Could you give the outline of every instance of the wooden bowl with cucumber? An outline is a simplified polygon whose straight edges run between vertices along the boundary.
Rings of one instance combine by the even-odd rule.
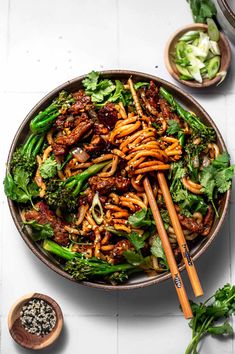
[[[208,25],[199,23],[191,24],[177,30],[170,38],[166,46],[164,56],[165,64],[169,73],[174,79],[183,84],[193,88],[205,88],[211,86],[219,85],[225,78],[230,66],[231,60],[231,51],[229,43],[223,33],[219,32],[212,19],[209,19]]]

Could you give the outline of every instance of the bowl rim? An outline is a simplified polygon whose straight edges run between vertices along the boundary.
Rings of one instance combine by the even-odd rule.
[[[225,17],[233,28],[235,28],[235,13],[233,9],[231,7],[227,0],[217,0],[217,2],[219,6]]]
[[[34,254],[47,266],[58,274],[76,283],[95,288],[106,290],[129,290],[141,288],[160,283],[160,282],[171,278],[170,271],[158,276],[151,278],[146,278],[146,280],[134,283],[129,283],[121,285],[109,285],[109,284],[87,281],[78,282],[70,275],[57,265],[51,261],[48,255],[40,249],[38,245],[23,232],[23,228],[16,215],[17,204],[8,198],[7,197],[10,212],[16,227],[24,241]],[[127,76],[134,76],[141,77],[146,80],[152,80],[162,85],[175,92],[192,103],[194,107],[201,111],[206,118],[209,124],[213,127],[216,132],[217,138],[220,141],[223,151],[228,152],[222,136],[215,123],[202,106],[188,93],[181,88],[168,81],[153,75],[141,72],[129,70],[123,70],[108,70],[100,71],[100,76],[108,78],[116,75],[120,77]],[[24,128],[28,124],[34,115],[38,113],[43,105],[46,106],[61,90],[65,89],[69,86],[78,84],[88,75],[86,74],[74,78],[63,83],[52,90],[41,99],[28,113],[18,128],[11,144],[7,160],[7,165],[8,167],[13,153],[19,144],[20,137]],[[224,194],[224,207],[219,220],[209,239],[202,245],[201,249],[192,256],[193,261],[199,258],[208,248],[218,233],[228,212],[229,202],[231,195],[231,189]],[[183,264],[179,266],[179,271],[181,272],[185,269],[185,265]]]
[[[195,80],[181,80],[178,75],[173,68],[170,50],[172,44],[175,40],[176,37],[182,34],[187,31],[195,29],[208,29],[208,25],[201,23],[194,23],[178,28],[170,37],[167,42],[164,51],[164,59],[166,67],[170,75],[177,81],[183,85],[185,85],[191,88],[195,88],[197,89],[202,88],[206,88],[212,86],[216,86],[220,81],[222,77],[219,75],[210,80],[206,80],[200,83]],[[227,58],[226,59],[225,71],[228,71],[230,67],[232,55],[230,46],[228,41],[225,35],[220,31],[220,39],[223,43],[225,45]]]

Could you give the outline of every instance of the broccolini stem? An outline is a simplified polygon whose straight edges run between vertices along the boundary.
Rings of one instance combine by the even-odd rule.
[[[77,196],[79,194],[82,187],[82,184],[90,177],[96,174],[105,166],[109,163],[110,163],[110,160],[97,164],[95,164],[91,166],[87,169],[83,171],[83,172],[68,179],[65,183],[65,187],[71,189],[75,187],[75,188],[72,193],[73,196]]]
[[[192,114],[184,109],[174,98],[166,89],[161,86],[159,90],[161,96],[168,102],[181,118],[187,122],[190,126],[196,132],[200,134],[203,134],[212,139],[216,138],[215,137],[215,132],[213,128],[211,127],[206,126],[196,115]]]
[[[42,135],[34,135],[30,142],[24,150],[25,155],[29,157],[36,157],[36,156],[40,151],[43,144],[44,138],[44,136]]]
[[[31,131],[36,134],[45,132],[50,129],[51,126],[53,122],[60,114],[60,112],[59,111],[55,111],[55,113],[49,115],[44,117],[40,120],[38,119],[37,121],[33,120],[32,121],[30,124]]]
[[[68,95],[65,91],[62,91],[57,98],[53,101],[51,105],[44,109],[44,111],[39,112],[32,120],[30,123],[30,128],[32,132],[36,134],[41,133],[43,133],[49,130],[52,125],[54,121],[60,114],[60,109],[63,107],[67,108],[70,104],[75,102],[75,100],[72,95]]]
[[[62,164],[60,165],[59,170],[62,170],[64,167],[73,157],[72,153],[68,153],[67,157],[66,158]]]
[[[35,135],[33,134],[31,134],[28,138],[27,140],[22,147],[21,152],[22,150],[22,154],[27,154],[28,156],[28,150],[32,149],[31,148],[31,146],[33,142],[35,139]]]
[[[73,259],[75,257],[79,257],[80,255],[79,253],[71,251],[71,250],[65,247],[61,246],[56,243],[52,241],[47,239],[46,241],[45,239],[42,245],[43,249],[60,257],[64,259],[69,260]]]

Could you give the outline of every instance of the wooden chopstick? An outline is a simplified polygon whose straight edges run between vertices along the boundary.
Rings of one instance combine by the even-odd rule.
[[[166,257],[172,277],[182,310],[186,319],[192,318],[193,316],[189,301],[186,292],[184,285],[180,274],[178,268],[167,234],[158,208],[150,183],[147,177],[145,177],[143,184],[153,216],[155,221],[157,230],[162,243],[162,244]]]
[[[174,205],[171,196],[165,177],[165,176],[162,172],[158,172],[157,175],[158,182],[164,198],[172,224],[177,240],[188,274],[194,293],[196,297],[203,295],[203,291],[192,259],[184,236]]]

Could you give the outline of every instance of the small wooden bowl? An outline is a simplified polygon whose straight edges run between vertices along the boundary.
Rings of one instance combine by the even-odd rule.
[[[63,324],[63,315],[60,306],[53,299],[46,295],[37,293],[32,293],[25,295],[17,300],[10,310],[8,317],[8,325],[9,331],[12,337],[17,343],[23,347],[28,349],[39,350],[49,346],[54,343],[59,336],[62,330]],[[35,334],[32,334],[26,331],[21,323],[20,317],[20,313],[24,305],[30,300],[34,299],[34,298],[38,299],[43,300],[49,304],[53,309],[55,311],[57,320],[55,326],[49,334],[43,336],[39,336]]]
[[[185,33],[189,31],[198,30],[207,30],[208,26],[204,24],[198,23],[194,23],[196,24],[191,24],[177,30],[172,36],[169,40],[165,48],[164,57],[165,64],[169,73],[174,79],[183,84],[190,87],[195,88],[204,88],[218,84],[221,79],[220,75],[212,79],[204,79],[202,83],[200,83],[195,80],[181,80],[179,77],[179,73],[174,62],[173,57],[175,50],[175,46],[181,36]],[[220,31],[220,38],[218,42],[219,47],[221,52],[221,65],[219,71],[223,72],[224,71],[228,71],[231,61],[231,49],[227,39]]]

